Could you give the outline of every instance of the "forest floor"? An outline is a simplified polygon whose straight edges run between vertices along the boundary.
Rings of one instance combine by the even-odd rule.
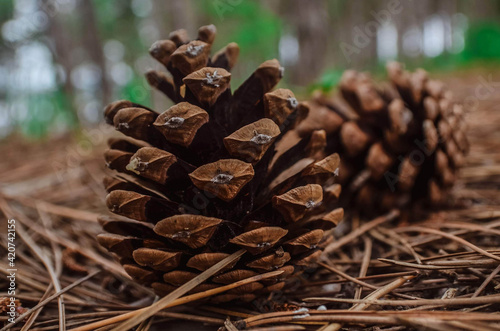
[[[392,214],[364,221],[353,218],[324,256],[316,271],[291,290],[253,304],[237,305],[181,304],[183,300],[170,300],[171,307],[142,322],[136,330],[215,330],[222,326],[231,331],[245,328],[255,330],[337,330],[341,329],[390,330],[422,329],[435,330],[500,330],[500,82],[500,75],[491,78],[489,71],[476,71],[457,74],[452,79],[443,77],[459,100],[469,95],[466,102],[475,107],[467,115],[468,133],[471,149],[452,194],[455,207],[439,211],[423,211],[417,222],[401,222]],[[142,314],[139,309],[154,304],[154,296],[150,290],[135,284],[106,251],[97,244],[95,236],[102,231],[97,221],[99,214],[106,213],[104,199],[106,195],[101,183],[105,169],[102,155],[108,131],[95,131],[92,139],[62,139],[35,144],[12,138],[7,142],[0,144],[0,209],[5,217],[0,217],[0,274],[0,327],[5,323],[12,330],[58,330],[61,322],[67,330],[96,323],[87,330],[108,330],[124,314],[137,316]],[[10,217],[16,220],[16,295],[19,313],[24,314],[16,325],[7,324],[6,306],[7,272],[7,221]],[[65,290],[64,296],[53,294]]]

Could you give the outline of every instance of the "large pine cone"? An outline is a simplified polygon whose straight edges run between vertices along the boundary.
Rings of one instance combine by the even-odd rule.
[[[446,199],[446,192],[453,186],[458,168],[462,165],[469,147],[465,133],[464,110],[462,105],[454,102],[452,94],[442,82],[428,78],[428,73],[419,68],[413,73],[404,70],[400,63],[392,62],[387,65],[390,84],[376,85],[368,75],[350,70],[344,73],[339,86],[343,100],[318,96],[309,103],[311,110],[308,118],[297,126],[298,136],[308,136],[314,129],[323,128],[327,131],[326,152],[337,151],[342,158],[338,182],[344,186],[345,205],[354,204],[357,210],[367,215],[373,215],[394,208],[407,208],[428,205],[442,205]],[[342,107],[346,104],[351,107]]]
[[[176,104],[162,113],[128,101],[116,101],[105,109],[105,119],[119,131],[135,140],[111,139],[105,157],[108,167],[116,171],[113,176],[105,179],[105,187],[109,193],[106,202],[110,211],[123,217],[103,217],[101,222],[106,233],[98,236],[99,243],[118,256],[126,272],[138,282],[152,287],[156,293],[163,296],[232,253],[242,248],[248,251],[238,261],[193,291],[201,291],[277,269],[285,271],[280,276],[239,288],[213,299],[220,302],[236,299],[251,300],[257,296],[283,287],[287,280],[313,264],[331,238],[329,232],[343,216],[342,208],[334,209],[341,187],[333,182],[340,160],[336,153],[320,159],[312,158],[322,147],[315,144],[317,135],[324,135],[324,131],[313,131],[287,150],[278,152],[274,149],[277,142],[307,116],[308,108],[297,101],[292,92],[286,89],[271,90],[279,81],[284,71],[277,60],[265,61],[233,94],[230,88],[231,70],[239,53],[238,45],[231,43],[210,58],[209,53],[215,34],[215,26],[200,27],[197,41],[189,41],[184,30],[172,32],[169,39],[155,42],[150,51],[151,55],[165,66],[172,76],[152,70],[146,74],[150,84],[167,95]]]

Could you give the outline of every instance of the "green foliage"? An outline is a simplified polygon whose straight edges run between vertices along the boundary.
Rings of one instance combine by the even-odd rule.
[[[214,49],[216,50],[224,47],[228,41],[235,42],[240,46],[240,58],[236,72],[236,76],[242,76],[235,79],[235,83],[237,84],[261,63],[266,60],[278,57],[278,48],[281,31],[282,23],[281,19],[264,7],[261,3],[252,1],[245,1],[212,0],[201,2],[200,11],[207,15],[209,19],[206,23],[210,22],[216,24],[218,29],[218,35],[215,42]]]
[[[77,124],[77,120],[71,110],[69,102],[63,91],[59,90],[50,93],[36,94],[29,95],[23,102],[27,109],[27,115],[25,119],[14,118],[20,128],[22,133],[27,136],[33,138],[40,138],[50,134],[52,130],[59,130],[61,125],[67,128],[74,128]]]
[[[119,99],[124,99],[129,100],[132,102],[140,104],[148,107],[152,107],[151,96],[151,87],[147,84],[146,79],[142,76],[135,76],[128,84],[124,86],[120,92],[120,96]]]
[[[14,6],[14,1],[12,0],[2,0],[4,1],[0,1],[0,22],[4,22],[13,16]]]
[[[128,63],[133,62],[139,55],[143,55],[151,45],[144,45],[138,33],[138,29],[136,23],[137,19],[130,7],[130,0],[115,0],[111,1],[103,0],[94,0],[94,8],[101,40],[105,41],[111,39],[115,39],[121,42],[124,46],[126,50],[125,58]]]
[[[317,83],[314,83],[309,86],[309,90],[311,91],[318,90],[318,89],[325,93],[329,92],[335,88],[339,83],[342,75],[343,74],[343,70],[336,69],[332,69],[327,71],[322,75]]]
[[[278,5],[271,0],[267,1],[235,0],[197,0],[189,2],[187,8],[194,11],[192,16],[196,22],[187,22],[187,28],[194,28],[195,23],[200,25],[213,23],[217,26],[218,34],[212,51],[216,51],[232,41],[238,43],[240,50],[240,58],[237,65],[232,72],[232,86],[238,86],[263,61],[278,57],[280,38],[286,25],[294,24],[293,20],[284,15],[286,10],[287,2]],[[100,37],[103,43],[110,40],[116,40],[123,44],[125,51],[124,58],[116,61],[123,61],[132,68],[142,67],[151,41],[140,28],[163,17],[171,17],[171,6],[154,4],[154,8],[161,9],[162,12],[150,13],[148,17],[138,17],[132,9],[137,3],[132,0],[87,0],[93,3]],[[74,96],[65,96],[60,85],[59,90],[33,95],[29,91],[21,95],[9,95],[8,89],[0,90],[0,98],[7,98],[7,104],[12,104],[12,110],[18,105],[26,106],[29,115],[21,121],[16,113],[12,114],[14,123],[26,134],[35,137],[41,137],[60,124],[69,127],[77,127],[76,111],[68,99]],[[465,49],[459,54],[446,53],[432,58],[421,57],[400,59],[411,69],[422,67],[430,71],[457,70],[471,65],[477,61],[487,61],[495,65],[494,60],[500,59],[500,24],[494,20],[490,22],[472,22],[466,34]],[[134,78],[124,86],[112,85],[116,93],[113,98],[122,98],[152,107],[152,92],[146,82],[142,72],[134,72]],[[60,19],[66,35],[80,42],[85,32],[86,22],[75,6],[76,11],[58,13],[57,19]],[[317,82],[307,87],[308,92],[319,89],[327,93],[337,86],[345,68],[341,67],[330,58],[329,67]],[[349,20],[346,14],[352,3],[348,0],[327,1],[328,18],[333,22]],[[16,0],[0,0],[0,22],[5,22],[14,17]],[[385,77],[385,65],[373,59],[371,67],[365,67],[375,76]],[[47,43],[51,37],[47,30],[38,32],[29,38]],[[13,49],[5,47],[2,51],[3,58],[9,58]],[[76,50],[75,56],[88,56],[84,51]],[[161,22],[164,27],[172,26],[171,22]],[[303,87],[294,87],[294,91],[303,91]],[[331,44],[336,42],[330,39],[324,41]],[[84,58],[77,60],[84,62]]]
[[[500,59],[500,25],[496,22],[478,22],[470,26],[467,32],[465,48],[463,54],[463,58],[467,61],[478,59],[487,60],[496,60]]]
[[[414,70],[417,68],[423,68],[431,72],[447,72],[459,70],[480,64],[482,66],[488,65],[484,61],[495,63],[500,60],[500,24],[497,22],[474,22],[468,29],[465,36],[465,47],[463,51],[456,54],[445,52],[438,56],[426,58],[426,57],[407,58],[401,59],[409,70]],[[312,84],[308,90],[313,90],[320,89],[325,92],[329,92],[337,86],[343,71],[336,69],[326,70],[317,83]],[[368,68],[370,72],[373,76],[386,77],[385,63],[379,62],[372,67]]]

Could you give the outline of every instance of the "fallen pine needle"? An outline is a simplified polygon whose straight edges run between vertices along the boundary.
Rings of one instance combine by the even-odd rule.
[[[373,228],[382,224],[393,220],[399,216],[400,214],[399,210],[393,210],[387,214],[376,218],[360,227],[336,241],[327,246],[324,250],[324,255],[328,254],[351,242],[356,238],[360,236],[368,231]]]
[[[376,290],[367,296],[358,303],[357,303],[348,310],[353,311],[361,311],[366,309],[371,306],[370,301],[376,300],[388,294],[402,285],[409,280],[415,278],[415,276],[403,276],[388,284]],[[321,328],[320,331],[335,331],[339,330],[342,326],[342,324],[334,323]]]
[[[38,304],[34,307],[22,314],[11,323],[1,329],[0,331],[5,331],[10,329],[18,323],[23,320],[33,312],[41,308],[54,299],[74,288],[79,285],[88,280],[96,275],[102,271],[98,270],[76,281],[70,285],[61,290],[62,291],[57,292],[43,300]]]
[[[112,330],[128,330],[142,321],[154,315],[161,310],[171,307],[180,305],[218,294],[243,285],[264,279],[276,276],[284,271],[274,271],[245,279],[226,286],[219,287],[214,289],[180,298],[172,299],[168,297],[173,294],[178,295],[173,292],[169,295],[163,298],[153,305],[111,318],[74,329],[72,331],[90,331],[97,328],[124,321],[127,321]],[[245,251],[241,250],[232,255],[213,266],[189,282],[185,284],[176,290],[182,295],[201,283],[198,277],[202,276],[208,278],[219,271],[235,259],[242,255]],[[188,284],[194,280],[194,283]]]
[[[357,304],[360,303],[368,303],[371,305],[402,306],[436,305],[454,306],[473,305],[479,305],[489,303],[500,303],[500,295],[492,295],[488,296],[469,298],[436,299],[427,299],[405,300],[369,300],[369,301],[354,299],[320,297],[304,298],[303,301],[308,302],[337,302]]]

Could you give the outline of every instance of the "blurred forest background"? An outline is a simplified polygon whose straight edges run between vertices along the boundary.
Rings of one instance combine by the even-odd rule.
[[[382,72],[385,61],[392,59],[403,61],[410,67],[420,66],[432,71],[459,70],[474,66],[498,68],[500,57],[500,0],[254,0],[1,0],[0,5],[1,46],[0,53],[0,140],[18,131],[34,139],[61,135],[81,126],[94,126],[101,121],[103,106],[112,100],[124,98],[163,111],[169,106],[168,101],[148,87],[144,75],[146,71],[160,66],[148,55],[148,48],[155,40],[168,38],[168,31],[185,27],[193,38],[199,26],[212,23],[217,26],[218,32],[214,51],[232,41],[237,42],[241,49],[239,62],[233,72],[233,87],[239,85],[263,60],[277,58],[287,68],[282,86],[291,86],[304,95],[317,87],[327,91],[335,87],[343,69],[350,68]]]

